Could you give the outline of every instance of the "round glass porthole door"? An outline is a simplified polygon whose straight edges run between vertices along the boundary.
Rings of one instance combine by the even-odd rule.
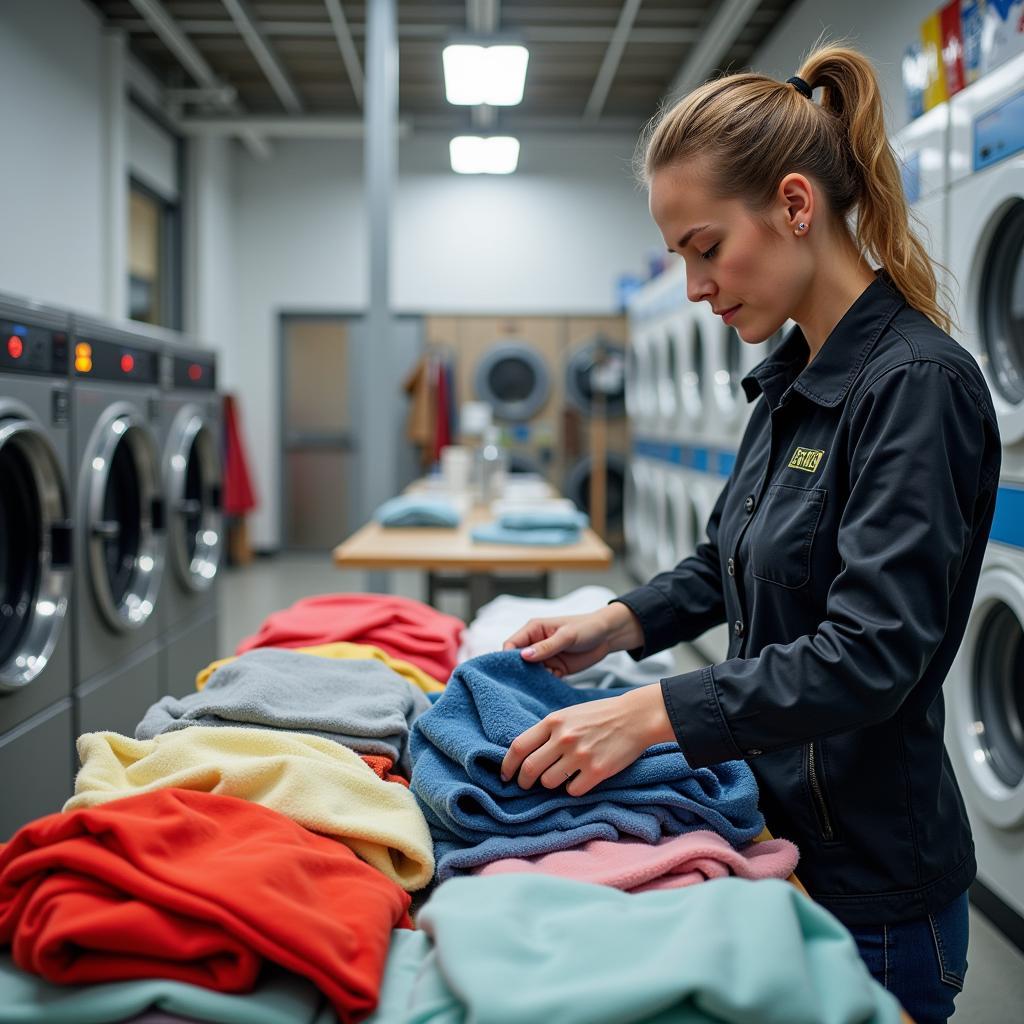
[[[87,509],[89,566],[96,601],[106,621],[115,629],[126,630],[141,627],[153,613],[163,565],[163,511],[156,446],[151,432],[137,412],[126,410],[110,414],[97,428],[88,465]]]
[[[622,345],[597,339],[574,351],[566,366],[566,389],[569,400],[583,413],[589,417],[594,411],[595,394],[603,395],[605,403],[605,416],[615,419],[624,415],[626,407],[626,350]]]
[[[42,672],[52,655],[66,615],[70,582],[70,528],[68,520],[67,490],[53,445],[34,422],[21,418],[0,416],[0,690],[14,690],[28,684]]]
[[[623,528],[626,481],[626,463],[624,458],[616,453],[606,453],[606,529],[610,532],[620,532]],[[588,455],[578,460],[570,469],[566,479],[566,495],[583,511],[590,515],[590,485],[593,463],[592,457]]]
[[[973,801],[988,821],[1000,828],[1015,828],[1024,823],[1024,577],[1019,568],[998,566],[983,570],[965,637],[951,675],[951,721],[959,739],[968,777],[967,781],[977,798]]]
[[[497,345],[485,354],[477,365],[474,384],[477,396],[491,405],[496,419],[512,422],[520,422],[530,419],[544,407],[550,391],[550,376],[544,361],[534,348],[524,343],[512,342]]]
[[[199,592],[209,588],[218,572],[222,548],[222,528],[220,506],[221,468],[214,434],[196,407],[185,407],[175,418],[170,434],[167,473],[168,528],[171,559],[178,579],[186,588]]]
[[[982,341],[988,358],[990,382],[1006,402],[1014,406],[1024,405],[1024,200],[1018,199],[1011,205],[994,230],[982,273],[979,301]]]

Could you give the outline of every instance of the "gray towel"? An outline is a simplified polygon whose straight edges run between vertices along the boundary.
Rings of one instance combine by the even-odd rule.
[[[411,772],[408,750],[409,731],[416,718],[431,706],[425,694],[383,663],[375,660],[330,659],[286,649],[262,648],[247,652],[234,661],[215,670],[203,691],[180,698],[166,696],[150,707],[134,733],[137,739],[150,739],[159,734],[191,726],[240,726],[294,730],[331,739],[361,754],[383,755],[392,758],[397,770],[408,776]]]

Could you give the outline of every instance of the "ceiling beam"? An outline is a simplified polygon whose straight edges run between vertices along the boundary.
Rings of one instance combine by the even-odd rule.
[[[199,87],[206,89],[221,89],[225,85],[217,77],[204,58],[175,20],[167,11],[159,0],[131,0],[132,4],[153,31],[164,43],[193,78]],[[257,159],[266,160],[270,155],[269,145],[253,132],[246,131],[241,134],[242,141]],[[226,107],[234,113],[241,113],[240,105],[236,100]]]
[[[700,42],[693,49],[672,81],[667,92],[668,99],[673,102],[707,80],[708,76],[717,68],[741,32],[747,25],[760,0],[724,0],[706,29],[701,32]]]
[[[358,117],[341,117],[326,115],[288,115],[276,116],[248,115],[225,117],[185,117],[180,122],[181,131],[190,135],[235,135],[245,132],[251,132],[263,136],[277,138],[333,139],[363,139],[365,131],[364,120]],[[409,124],[404,121],[399,123],[399,135],[408,134]]]
[[[274,51],[253,15],[247,0],[221,0],[241,35],[272,87],[285,110],[292,115],[304,112],[304,105],[287,71]]]
[[[614,26],[576,25],[522,25],[506,30],[526,43],[559,44],[607,45],[615,34]],[[675,26],[634,28],[630,38],[631,42],[655,45],[686,45],[698,41],[702,34],[697,27]],[[337,33],[329,22],[304,22],[264,21],[261,27],[268,38],[330,38]],[[177,23],[188,35],[231,36],[237,34],[237,27],[229,20],[182,19]],[[399,38],[404,41],[446,40],[452,33],[450,27],[444,25],[409,22],[399,25]],[[124,19],[110,18],[108,23],[133,35],[151,32],[152,28],[142,19]],[[365,38],[365,25],[360,22],[348,22],[347,27],[353,40]],[[766,30],[770,23],[764,22]]]
[[[466,29],[472,36],[489,37],[496,33],[500,24],[500,0],[466,0]],[[493,106],[486,104],[481,104],[470,108],[471,125],[476,129],[487,130],[494,128],[497,122],[497,112]]]
[[[331,30],[334,35],[358,105],[362,107],[364,90],[364,74],[354,42],[353,35],[343,11],[340,0],[325,0],[331,23]]]
[[[612,37],[609,42],[584,110],[584,120],[593,121],[599,119],[620,62],[642,0],[624,0]]]

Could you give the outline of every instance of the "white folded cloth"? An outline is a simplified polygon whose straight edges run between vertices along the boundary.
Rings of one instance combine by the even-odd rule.
[[[501,650],[505,640],[532,618],[585,614],[603,607],[616,596],[611,589],[600,586],[584,586],[558,599],[536,599],[502,595],[483,606],[463,634],[457,658],[460,663],[482,654]],[[671,652],[663,651],[636,663],[624,650],[611,654],[586,670],[568,677],[565,681],[571,685],[584,688],[603,688],[650,684],[675,673],[675,663]]]

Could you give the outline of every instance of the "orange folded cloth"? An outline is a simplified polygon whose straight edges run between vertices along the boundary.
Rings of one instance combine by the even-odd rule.
[[[390,758],[378,755],[360,755],[361,760],[369,766],[380,779],[387,782],[393,782],[409,788],[409,781],[402,776],[392,772],[393,762]]]
[[[281,814],[245,800],[182,789],[165,789],[81,810],[46,816],[24,826],[0,850],[0,946],[11,945],[16,966],[58,984],[80,984],[146,978],[172,979],[230,993],[252,990],[265,960],[310,979],[324,993],[343,1022],[358,1021],[375,1008],[393,927],[413,927],[407,913],[411,897],[379,872],[360,861],[346,845],[308,831]]]

